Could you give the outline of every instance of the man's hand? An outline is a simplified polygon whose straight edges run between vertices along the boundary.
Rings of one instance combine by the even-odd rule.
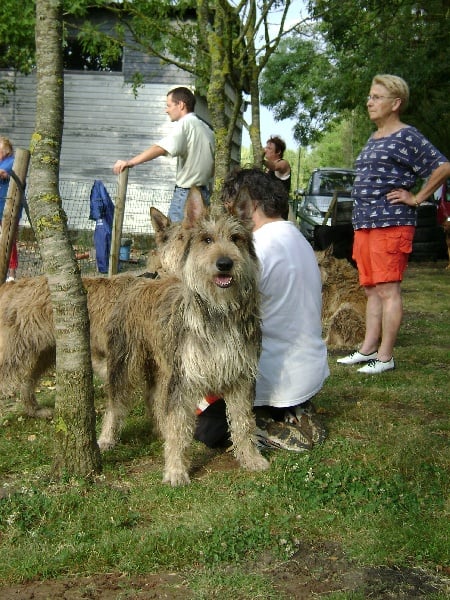
[[[113,167],[113,172],[117,175],[121,173],[125,168],[130,168],[128,161],[121,160],[117,160]]]

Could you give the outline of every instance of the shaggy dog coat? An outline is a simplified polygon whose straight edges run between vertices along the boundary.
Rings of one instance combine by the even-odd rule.
[[[324,251],[315,253],[320,268],[322,283],[322,318],[323,330],[327,347],[331,349],[343,349],[357,347],[364,338],[365,328],[366,295],[359,283],[357,270],[345,259],[338,259],[333,256],[331,247]]]
[[[130,409],[130,391],[144,379],[146,385],[145,398],[151,406],[164,440],[165,452],[164,481],[174,485],[189,483],[187,450],[192,440],[196,417],[195,410],[200,399],[211,393],[221,394],[225,400],[234,454],[242,466],[252,470],[266,469],[269,463],[260,454],[254,442],[255,424],[253,412],[254,387],[256,379],[261,339],[259,308],[258,263],[253,246],[251,221],[244,216],[248,214],[252,203],[244,197],[235,207],[236,215],[208,216],[198,189],[189,194],[181,227],[173,229],[178,240],[179,269],[177,275],[167,275],[155,280],[137,279],[121,293],[112,312],[107,327],[109,401],[99,441],[100,449],[111,448],[116,441],[125,417]]]

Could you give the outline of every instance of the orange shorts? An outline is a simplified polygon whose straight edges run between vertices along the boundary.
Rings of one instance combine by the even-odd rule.
[[[372,286],[376,284],[401,281],[408,262],[409,255],[412,250],[412,242],[415,230],[415,226],[397,226],[392,227],[356,230],[354,235],[353,258],[357,263],[360,285],[365,286]]]

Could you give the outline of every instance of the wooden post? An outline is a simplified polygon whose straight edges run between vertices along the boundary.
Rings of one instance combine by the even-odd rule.
[[[118,186],[117,195],[115,200],[115,204],[112,235],[109,261],[108,274],[109,277],[118,273],[119,267],[119,255],[123,224],[127,186],[129,169],[125,168],[118,176]]]
[[[22,191],[25,186],[26,177],[30,158],[30,152],[22,148],[16,149],[13,167],[13,171],[18,179],[22,188],[19,187],[12,175],[10,178],[5,206],[2,218],[2,223],[0,237],[0,284],[4,283],[6,279],[13,244],[17,234],[22,197]]]
[[[327,225],[328,220],[334,213],[336,209],[338,200],[338,196],[339,190],[335,189],[333,195],[332,199],[329,206],[322,223],[323,226]]]

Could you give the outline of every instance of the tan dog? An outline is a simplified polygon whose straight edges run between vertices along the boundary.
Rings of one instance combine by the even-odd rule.
[[[269,463],[260,455],[254,442],[255,424],[253,412],[254,387],[257,373],[261,338],[259,310],[258,263],[253,245],[251,220],[247,218],[253,205],[247,197],[236,203],[233,215],[207,216],[199,190],[191,190],[186,205],[184,222],[180,226],[171,228],[179,251],[172,255],[169,243],[164,246],[169,254],[162,253],[162,263],[173,259],[178,266],[177,275],[166,275],[157,280],[136,279],[119,297],[108,324],[108,379],[109,401],[98,443],[101,449],[111,448],[116,442],[124,420],[131,407],[131,391],[144,380],[146,385],[145,399],[152,407],[165,444],[164,481],[174,485],[189,483],[187,451],[193,437],[195,422],[195,409],[200,399],[211,393],[221,393],[225,399],[234,453],[241,465],[251,470],[266,469]]]
[[[42,276],[21,279],[0,286],[0,396],[18,393],[27,416],[51,417],[51,411],[39,408],[35,395],[35,388],[38,381],[46,371],[55,366],[55,335],[50,294],[46,278]],[[93,369],[102,379],[106,379],[106,349],[105,324],[114,305],[115,300],[124,287],[137,277],[124,273],[110,278],[83,277],[83,284],[87,292],[87,301],[90,320],[90,339]]]
[[[332,247],[324,251],[316,252],[316,256],[321,273],[322,283],[322,323],[327,347],[331,349],[355,348],[365,336],[365,320],[366,296],[359,282],[357,270],[345,259],[338,259],[332,256]]]
[[[27,416],[48,418],[52,416],[52,410],[38,407],[35,394],[36,385],[44,373],[55,366],[56,351],[53,318],[50,294],[46,276],[20,278],[14,282],[0,285],[0,396],[18,395]],[[99,277],[83,277],[83,284],[87,293],[87,301],[90,323],[90,342],[92,362],[94,371],[102,380],[106,381],[106,349],[105,326],[116,299],[124,287],[136,278],[136,274],[126,273],[107,278]],[[162,246],[169,240],[169,221],[155,208],[158,220],[154,226],[159,232],[156,237],[156,243]],[[159,256],[154,251],[147,264],[147,269],[162,272]],[[161,220],[165,218],[165,230],[161,230]]]

